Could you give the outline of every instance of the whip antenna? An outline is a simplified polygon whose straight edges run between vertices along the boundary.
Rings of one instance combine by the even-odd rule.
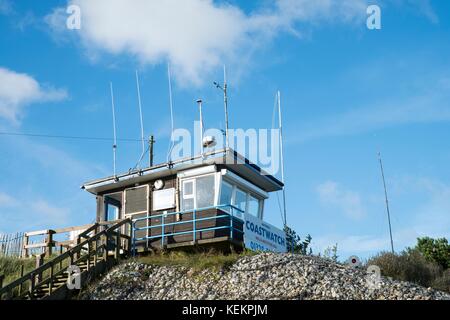
[[[171,153],[174,146],[174,141],[172,135],[173,135],[174,127],[173,107],[172,93],[172,89],[171,76],[170,64],[168,62],[167,67],[168,79],[169,99],[170,114],[171,122],[171,130],[170,143],[168,152],[167,157],[167,163],[171,162]]]
[[[143,158],[146,152],[145,148],[144,133],[143,119],[142,110],[141,97],[140,92],[140,88],[138,72],[137,69],[135,73],[136,75],[136,81],[138,100],[138,104],[140,116],[141,136],[142,152],[138,162],[138,166],[139,165]]]
[[[110,83],[110,88],[111,98],[112,108],[113,128],[113,171],[114,177],[117,181],[116,168],[116,159],[117,145],[116,126],[115,109],[114,100],[113,85],[111,81]]]
[[[279,117],[279,127],[280,133],[279,137],[280,141],[280,146],[281,166],[281,176],[283,184],[283,204],[284,222],[284,226],[288,225],[287,224],[286,203],[285,181],[284,176],[284,163],[283,146],[283,142],[282,123],[281,102],[281,95],[279,90],[277,93],[277,95],[278,113]]]

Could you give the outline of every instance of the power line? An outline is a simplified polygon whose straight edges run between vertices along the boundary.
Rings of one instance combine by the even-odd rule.
[[[81,140],[102,141],[112,141],[115,139],[111,138],[104,137],[82,136],[77,136],[61,135],[39,134],[30,133],[10,132],[0,132],[0,136],[19,136],[36,137],[41,138],[64,139]],[[121,138],[117,138],[117,140],[127,142],[141,142],[141,139]]]

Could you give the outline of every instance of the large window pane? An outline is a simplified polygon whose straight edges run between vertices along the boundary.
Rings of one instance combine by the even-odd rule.
[[[233,189],[232,185],[229,184],[225,182],[222,182],[221,190],[220,203],[222,205],[228,205],[232,204],[232,195]]]
[[[236,191],[235,199],[235,203],[234,205],[240,209],[240,210],[245,211],[246,207],[247,194],[241,190],[237,188]]]
[[[210,175],[208,176],[200,177],[196,179],[196,199],[197,209],[213,206],[214,205],[215,187],[214,189],[215,183],[214,175]]]
[[[259,200],[252,196],[249,196],[248,211],[248,213],[254,215],[254,216],[258,216],[259,210]]]
[[[189,198],[187,199],[183,199],[182,202],[182,211],[193,210],[194,208],[194,198]]]

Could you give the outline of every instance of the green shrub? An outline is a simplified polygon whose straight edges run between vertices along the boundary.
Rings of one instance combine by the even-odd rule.
[[[450,245],[447,239],[443,238],[435,239],[428,237],[418,238],[417,243],[415,249],[419,251],[428,261],[437,263],[445,269],[450,268]]]
[[[310,244],[312,240],[312,237],[308,234],[305,239],[305,240],[302,241],[300,237],[296,232],[296,231],[287,226],[285,226],[284,231],[286,235],[286,239],[287,251],[290,252],[306,255],[313,255],[311,247],[310,249]]]
[[[398,280],[412,282],[427,287],[434,287],[438,284],[441,291],[443,286],[440,281],[445,281],[445,279],[439,280],[443,275],[443,268],[439,265],[433,262],[429,262],[418,250],[410,249],[399,254],[395,254],[384,252],[368,260],[367,265],[377,265],[381,270],[382,275]]]

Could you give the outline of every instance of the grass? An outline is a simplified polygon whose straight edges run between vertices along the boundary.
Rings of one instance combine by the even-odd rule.
[[[195,271],[200,271],[206,269],[220,270],[227,268],[237,261],[241,257],[254,255],[256,253],[249,251],[244,251],[241,253],[232,253],[226,254],[214,251],[189,253],[182,251],[171,251],[169,252],[155,253],[137,258],[137,261],[145,264],[163,266],[182,266],[193,269]]]
[[[4,287],[7,284],[20,277],[20,272],[22,264],[24,267],[24,274],[33,270],[35,267],[36,262],[34,258],[25,259],[13,257],[0,256],[0,274],[5,276],[3,283]]]

